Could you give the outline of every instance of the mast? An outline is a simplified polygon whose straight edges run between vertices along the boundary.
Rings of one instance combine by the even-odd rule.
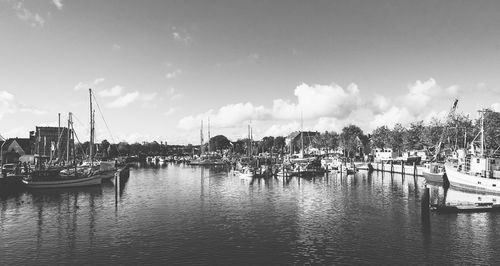
[[[484,155],[484,114],[485,110],[484,109],[480,111],[481,113],[481,157],[485,156]]]
[[[93,119],[92,100],[92,91],[89,87],[89,91],[90,109],[90,139],[89,156],[91,164],[92,167],[93,159],[93,133],[94,135],[93,128]]]
[[[70,131],[72,120],[72,115],[71,111],[68,115],[68,123],[67,134],[67,138],[66,157],[66,164],[69,165],[70,147]]]
[[[203,120],[201,120],[200,138],[200,158],[203,154],[203,141],[204,143],[203,134]]]
[[[251,143],[251,133],[250,124],[248,124],[248,147],[247,152],[248,156],[251,156],[251,148],[252,150]]]
[[[467,130],[466,132],[466,127],[464,127],[464,152],[467,148],[467,143],[466,145],[467,139],[467,132],[466,134]]]
[[[210,133],[210,119],[208,116],[208,151],[210,155],[211,150],[211,146],[210,141],[211,138]]]
[[[303,116],[301,111],[301,156],[303,159],[304,153],[304,148],[303,133]]]
[[[58,113],[58,134],[56,147],[57,153],[57,160],[60,160],[60,140],[59,142],[61,135],[60,131],[61,125],[61,115],[62,114]]]

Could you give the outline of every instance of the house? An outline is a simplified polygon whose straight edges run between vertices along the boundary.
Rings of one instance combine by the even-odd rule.
[[[404,153],[402,155],[403,159],[408,160],[408,158],[416,157],[420,157],[421,159],[421,161],[427,161],[431,158],[426,150],[411,150],[410,151],[402,152]]]
[[[390,148],[376,148],[372,150],[374,157],[375,160],[377,161],[384,160],[388,160],[393,159],[397,157],[397,152],[395,152]]]
[[[2,163],[13,163],[18,162],[21,156],[31,154],[31,143],[29,138],[11,138],[1,142],[0,141],[2,158],[4,162]]]

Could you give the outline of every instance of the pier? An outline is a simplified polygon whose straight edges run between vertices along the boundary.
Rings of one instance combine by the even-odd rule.
[[[403,163],[393,163],[392,161],[388,163],[381,162],[371,163],[365,167],[361,168],[362,167],[358,167],[358,169],[369,170],[370,166],[369,165],[371,165],[372,169],[375,171],[381,172],[394,173],[403,175],[418,176],[423,177],[422,169],[423,171],[424,167],[422,166],[417,166],[414,162],[413,165],[406,165]]]

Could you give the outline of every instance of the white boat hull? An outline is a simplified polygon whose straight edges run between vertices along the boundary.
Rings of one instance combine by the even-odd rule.
[[[432,173],[427,169],[423,170],[422,169],[422,174],[426,181],[431,182],[439,183],[443,183],[443,179],[444,173]]]
[[[39,181],[23,180],[24,185],[29,188],[54,188],[77,187],[97,185],[100,185],[102,182],[102,176],[98,175],[87,177],[83,178],[62,180],[46,181]]]
[[[481,177],[467,174],[460,172],[454,167],[450,165],[445,165],[446,173],[450,185],[462,188],[476,191],[480,191],[500,193],[500,179],[486,178]]]

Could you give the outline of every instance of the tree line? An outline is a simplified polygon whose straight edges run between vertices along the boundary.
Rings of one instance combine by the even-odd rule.
[[[366,135],[359,126],[352,124],[343,128],[340,132],[327,131],[316,134],[311,138],[304,139],[304,145],[329,153],[340,151],[347,157],[361,156],[376,148],[390,148],[394,151],[400,153],[410,150],[428,150],[432,152],[441,140],[444,148],[452,149],[465,147],[473,140],[479,140],[480,125],[481,119],[472,119],[467,115],[459,114],[449,121],[444,121],[434,118],[428,123],[421,121],[414,122],[405,127],[401,124],[396,124],[391,128],[384,126],[378,127]],[[115,157],[121,155],[136,155],[140,156],[155,155],[187,155],[211,152],[229,152],[233,154],[246,155],[251,150],[253,154],[264,153],[283,154],[291,152],[284,136],[267,136],[258,141],[251,141],[247,138],[231,141],[223,135],[213,136],[204,146],[190,144],[186,145],[168,145],[162,142],[147,142],[130,144],[126,142],[112,144],[104,139],[96,148],[98,154],[103,157]],[[488,150],[494,150],[500,147],[500,112],[486,112],[484,121],[485,137],[485,145]],[[88,153],[90,143],[86,142],[76,148]],[[293,147],[299,147],[298,139],[292,139]]]

